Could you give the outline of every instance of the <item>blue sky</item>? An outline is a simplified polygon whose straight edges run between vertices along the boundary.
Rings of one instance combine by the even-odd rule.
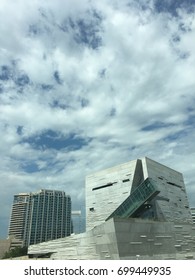
[[[28,1],[22,0],[1,0],[0,7],[0,154],[0,203],[1,207],[0,220],[0,238],[6,238],[13,195],[22,192],[32,192],[44,188],[62,189],[72,197],[74,211],[83,208],[85,192],[85,176],[95,171],[141,157],[147,156],[183,173],[189,198],[190,204],[195,206],[195,179],[194,175],[195,165],[195,129],[195,20],[194,16],[195,1],[125,0],[102,1],[74,0],[65,1],[59,0]]]

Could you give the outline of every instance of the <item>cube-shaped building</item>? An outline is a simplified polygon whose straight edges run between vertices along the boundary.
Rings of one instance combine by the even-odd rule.
[[[88,230],[112,217],[120,217],[127,218],[131,217],[138,218],[145,218],[160,221],[187,222],[191,223],[192,219],[182,174],[174,170],[147,158],[139,159],[104,170],[86,177],[86,212],[87,219],[86,224]]]

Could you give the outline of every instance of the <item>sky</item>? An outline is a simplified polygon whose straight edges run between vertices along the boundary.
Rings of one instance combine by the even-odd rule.
[[[164,0],[102,0],[98,1],[92,0],[14,0],[1,0],[0,5],[0,205],[0,238],[6,238],[7,234],[13,196],[21,192],[35,192],[42,188],[63,190],[72,197],[73,210],[85,209],[85,177],[91,173],[132,160],[146,156],[183,173],[190,205],[195,207],[195,51],[195,0]]]

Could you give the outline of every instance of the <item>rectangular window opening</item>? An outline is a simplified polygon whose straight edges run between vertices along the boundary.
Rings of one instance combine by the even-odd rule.
[[[167,181],[167,185],[168,184],[181,188],[183,187],[179,185],[171,182]]]
[[[117,183],[118,182],[114,182],[112,183],[108,183],[104,185],[97,187],[93,188],[92,191],[104,188],[112,186],[112,185]]]
[[[125,179],[121,181],[124,183],[130,181],[130,179]]]

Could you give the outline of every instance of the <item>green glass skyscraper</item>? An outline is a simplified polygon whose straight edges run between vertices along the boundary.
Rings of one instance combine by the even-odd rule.
[[[34,193],[22,193],[14,196],[14,200],[13,203],[9,229],[9,236],[14,235],[17,239],[21,240],[22,246],[28,246],[34,244],[63,237],[70,235],[72,231],[71,214],[71,200],[70,196],[66,195],[64,191],[46,190],[43,189],[39,191]]]

